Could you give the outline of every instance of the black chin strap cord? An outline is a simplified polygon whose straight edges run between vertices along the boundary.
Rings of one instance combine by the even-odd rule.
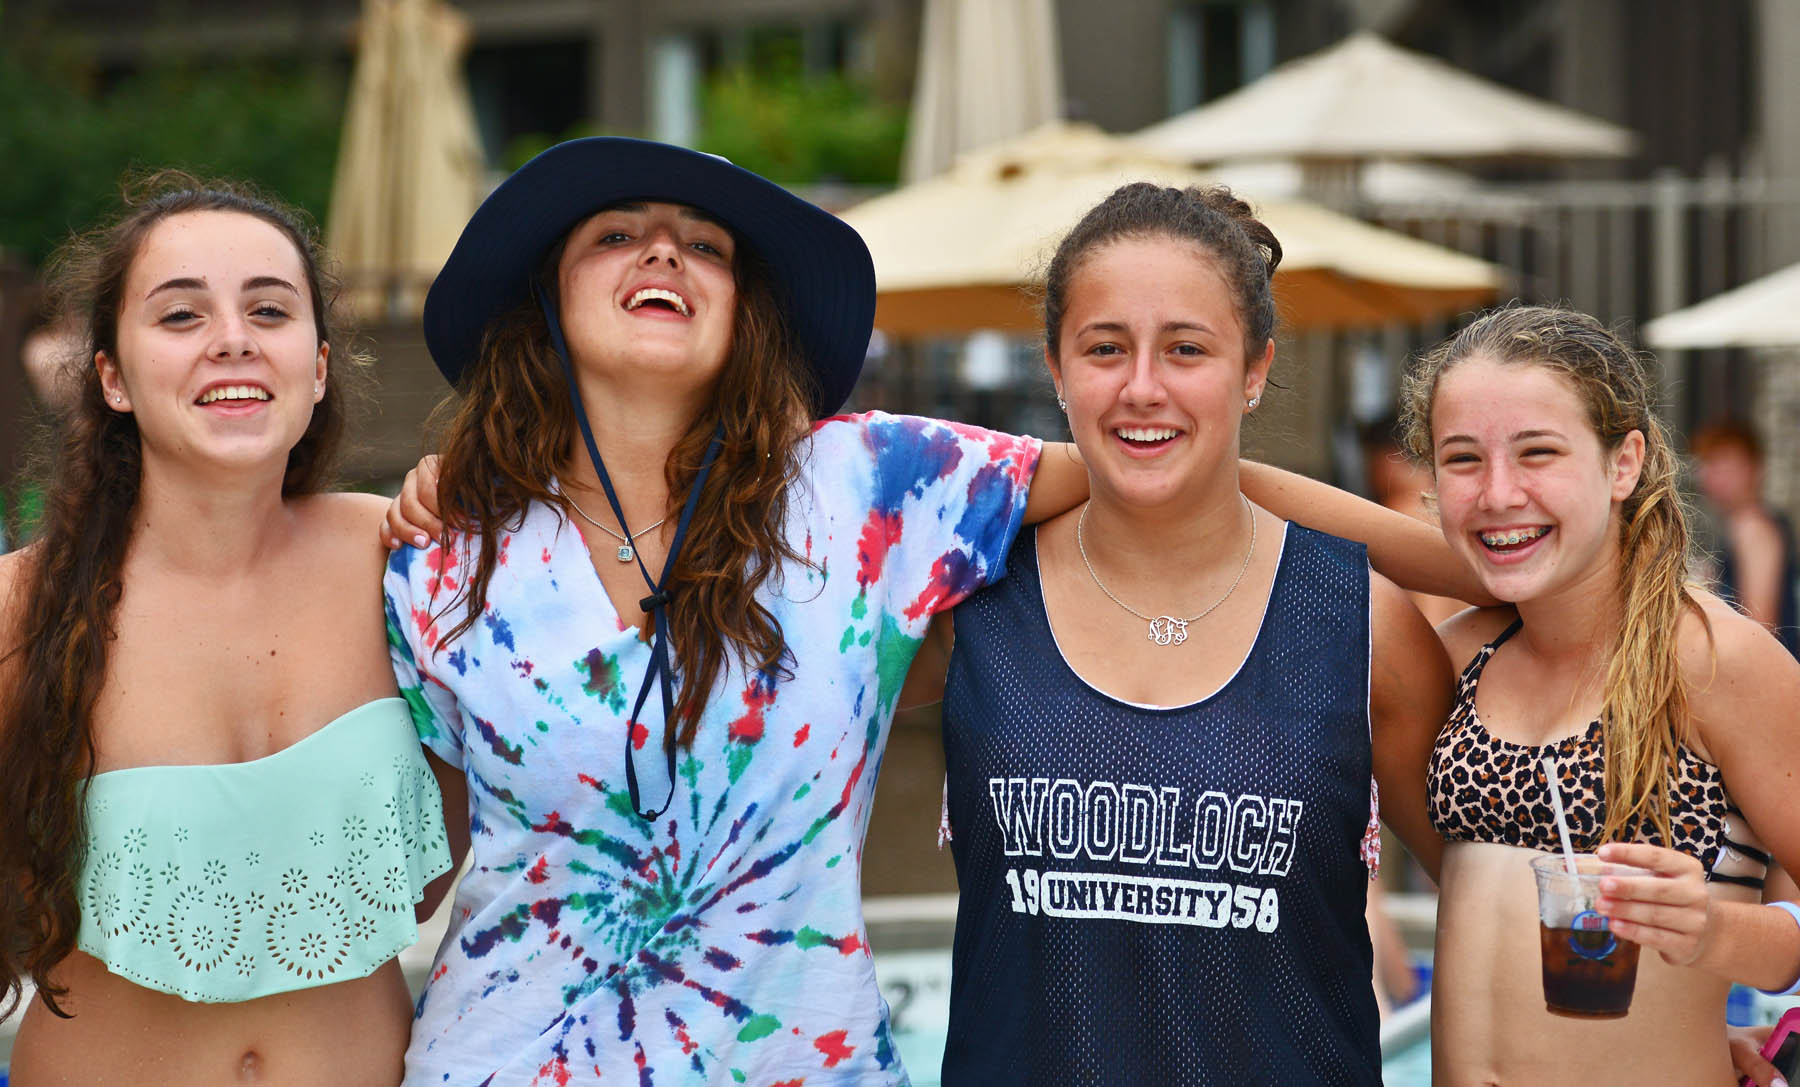
[[[672,597],[666,587],[679,554],[706,481],[722,448],[723,430],[721,423],[713,436],[680,514],[660,578],[652,578],[637,547],[631,551],[650,593],[638,603],[654,622],[650,661],[629,719],[625,737],[625,767],[630,802],[636,815],[648,822],[658,819],[672,804],[676,788],[676,744],[667,727],[674,718],[673,667],[669,651],[667,606]],[[664,723],[661,739],[666,758],[669,789],[663,805],[654,811],[644,810],[633,754],[633,734],[640,725],[640,716],[653,685],[660,688]],[[546,320],[551,342],[562,364],[576,418],[588,454],[612,510],[628,540],[632,535],[597,447],[560,324],[557,308],[540,285],[534,290]]]

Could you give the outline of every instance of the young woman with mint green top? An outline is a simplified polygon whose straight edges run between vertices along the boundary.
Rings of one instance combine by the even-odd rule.
[[[416,939],[415,908],[423,910],[450,861],[439,796],[390,672],[378,585],[384,558],[366,531],[383,506],[378,498],[319,493],[344,423],[340,375],[356,366],[328,325],[331,284],[320,275],[315,238],[289,211],[241,190],[159,175],[115,225],[70,243],[54,272],[88,339],[69,376],[74,386],[38,542],[0,559],[0,923],[0,989],[9,1008],[33,989],[11,1058],[13,1083],[398,1083],[412,1005],[394,955]]]

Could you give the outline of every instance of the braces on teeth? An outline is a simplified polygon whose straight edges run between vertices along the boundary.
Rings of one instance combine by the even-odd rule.
[[[1520,544],[1540,537],[1545,533],[1544,529],[1535,528],[1529,529],[1510,530],[1506,532],[1495,534],[1483,533],[1483,541],[1492,546],[1500,546]]]

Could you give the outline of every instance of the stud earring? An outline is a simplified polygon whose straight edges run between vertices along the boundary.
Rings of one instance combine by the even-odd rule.
[[[1246,411],[1252,411],[1257,407],[1260,402],[1260,395],[1250,398],[1247,402],[1246,407]]]

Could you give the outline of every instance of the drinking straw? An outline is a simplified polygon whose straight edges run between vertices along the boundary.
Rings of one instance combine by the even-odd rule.
[[[1571,876],[1577,875],[1577,867],[1570,834],[1557,782],[1557,765],[1553,756],[1545,756],[1541,761],[1546,778],[1548,790],[1559,834],[1567,872]]]

